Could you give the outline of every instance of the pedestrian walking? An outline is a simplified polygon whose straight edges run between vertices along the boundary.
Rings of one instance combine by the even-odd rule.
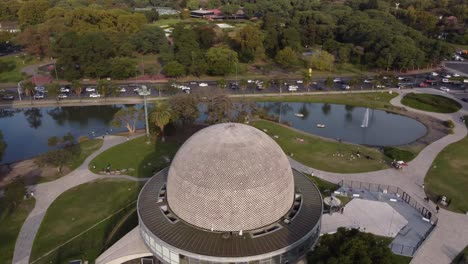
[[[438,207],[440,206],[436,205],[436,213],[438,213],[440,208]]]
[[[342,215],[344,212],[344,207],[341,207],[340,211]]]
[[[422,187],[423,191],[425,186],[423,182]]]

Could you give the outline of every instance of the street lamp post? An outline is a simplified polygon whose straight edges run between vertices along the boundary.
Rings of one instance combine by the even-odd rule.
[[[142,85],[141,89],[138,90],[138,94],[144,98],[144,105],[145,115],[146,131],[147,139],[149,139],[149,128],[148,119],[147,102],[147,96],[151,94],[151,93],[146,86],[147,85]]]

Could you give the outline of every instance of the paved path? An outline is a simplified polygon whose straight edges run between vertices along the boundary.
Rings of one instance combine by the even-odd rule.
[[[105,137],[102,147],[87,158],[82,165],[75,170],[57,180],[29,187],[34,190],[34,194],[36,201],[34,208],[25,221],[21,229],[16,242],[13,260],[13,263],[17,263],[26,264],[30,262],[30,256],[34,240],[43,219],[48,208],[58,196],[67,190],[79,185],[98,179],[123,179],[137,181],[145,181],[147,178],[139,178],[123,175],[96,175],[88,170],[89,163],[98,155],[111,147],[122,143],[126,141],[126,137],[116,136],[111,135]],[[141,136],[137,135],[131,138]]]
[[[337,183],[343,180],[353,180],[381,184],[386,184],[399,187],[423,204],[426,196],[422,187],[425,176],[437,155],[447,146],[464,138],[467,134],[467,130],[465,124],[459,121],[459,116],[468,115],[468,104],[463,102],[448,94],[431,89],[415,89],[401,91],[399,96],[391,100],[391,104],[397,106],[404,107],[410,111],[428,115],[441,120],[446,120],[451,119],[455,124],[454,133],[446,136],[432,143],[421,151],[415,159],[408,163],[408,166],[401,170],[389,169],[365,173],[346,174],[326,172],[308,167],[292,159],[289,160],[293,168],[306,173],[312,173],[316,176],[331,182]],[[411,263],[439,264],[448,263],[468,244],[468,216],[441,209],[438,216],[439,220],[437,226],[426,241],[420,248]],[[461,103],[463,107],[459,112],[450,114],[431,113],[410,108],[401,104],[402,97],[409,92],[420,92],[443,95],[451,98]],[[435,204],[431,203],[427,206],[435,209]]]

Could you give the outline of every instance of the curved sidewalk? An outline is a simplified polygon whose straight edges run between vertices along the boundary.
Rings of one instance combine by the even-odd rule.
[[[426,196],[422,186],[424,179],[434,160],[441,151],[449,145],[465,138],[467,134],[467,129],[464,123],[459,120],[460,115],[468,115],[468,104],[464,103],[450,95],[443,94],[435,90],[424,89],[424,90],[415,89],[408,91],[404,91],[398,96],[391,100],[391,104],[405,108],[410,111],[432,116],[440,120],[446,120],[451,119],[455,124],[454,133],[446,136],[432,143],[423,149],[408,165],[404,170],[387,169],[373,172],[348,174],[334,173],[318,170],[304,165],[290,158],[291,166],[295,169],[306,173],[313,174],[318,177],[331,182],[337,183],[343,180],[353,180],[379,184],[391,185],[399,187],[413,197],[417,199],[420,204],[426,204],[434,209],[436,205],[432,203],[427,203],[423,200]],[[468,245],[468,216],[441,209],[438,216],[438,224],[429,237],[422,245],[417,252],[411,263],[434,264],[450,263],[455,256]],[[401,100],[407,92],[421,92],[442,95],[444,95],[461,103],[463,108],[456,113],[446,114],[435,113],[422,111],[405,106],[401,104]]]
[[[29,187],[34,190],[36,202],[34,208],[28,216],[23,225],[16,241],[15,249],[13,259],[13,263],[26,264],[30,262],[30,256],[34,240],[43,219],[48,208],[59,195],[74,187],[94,180],[110,178],[111,179],[123,179],[137,181],[145,181],[145,178],[139,178],[123,175],[118,176],[96,175],[88,170],[89,163],[98,155],[110,148],[126,141],[126,137],[109,135],[105,137],[102,147],[97,151],[91,154],[78,168],[66,175],[56,180]],[[138,135],[131,137],[134,138],[142,135]]]

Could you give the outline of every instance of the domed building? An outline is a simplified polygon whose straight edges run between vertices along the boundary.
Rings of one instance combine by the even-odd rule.
[[[293,263],[306,254],[319,238],[322,209],[322,199],[317,187],[304,175],[292,169],[285,154],[275,141],[262,131],[248,125],[233,123],[224,123],[211,126],[199,131],[186,141],[178,151],[170,166],[154,175],[145,185],[140,193],[137,204],[139,224],[132,238],[123,238],[98,258],[97,263],[120,263],[126,260],[144,255],[143,249],[128,249],[130,243],[136,248],[139,242],[162,263]],[[125,249],[130,253],[123,258]]]

